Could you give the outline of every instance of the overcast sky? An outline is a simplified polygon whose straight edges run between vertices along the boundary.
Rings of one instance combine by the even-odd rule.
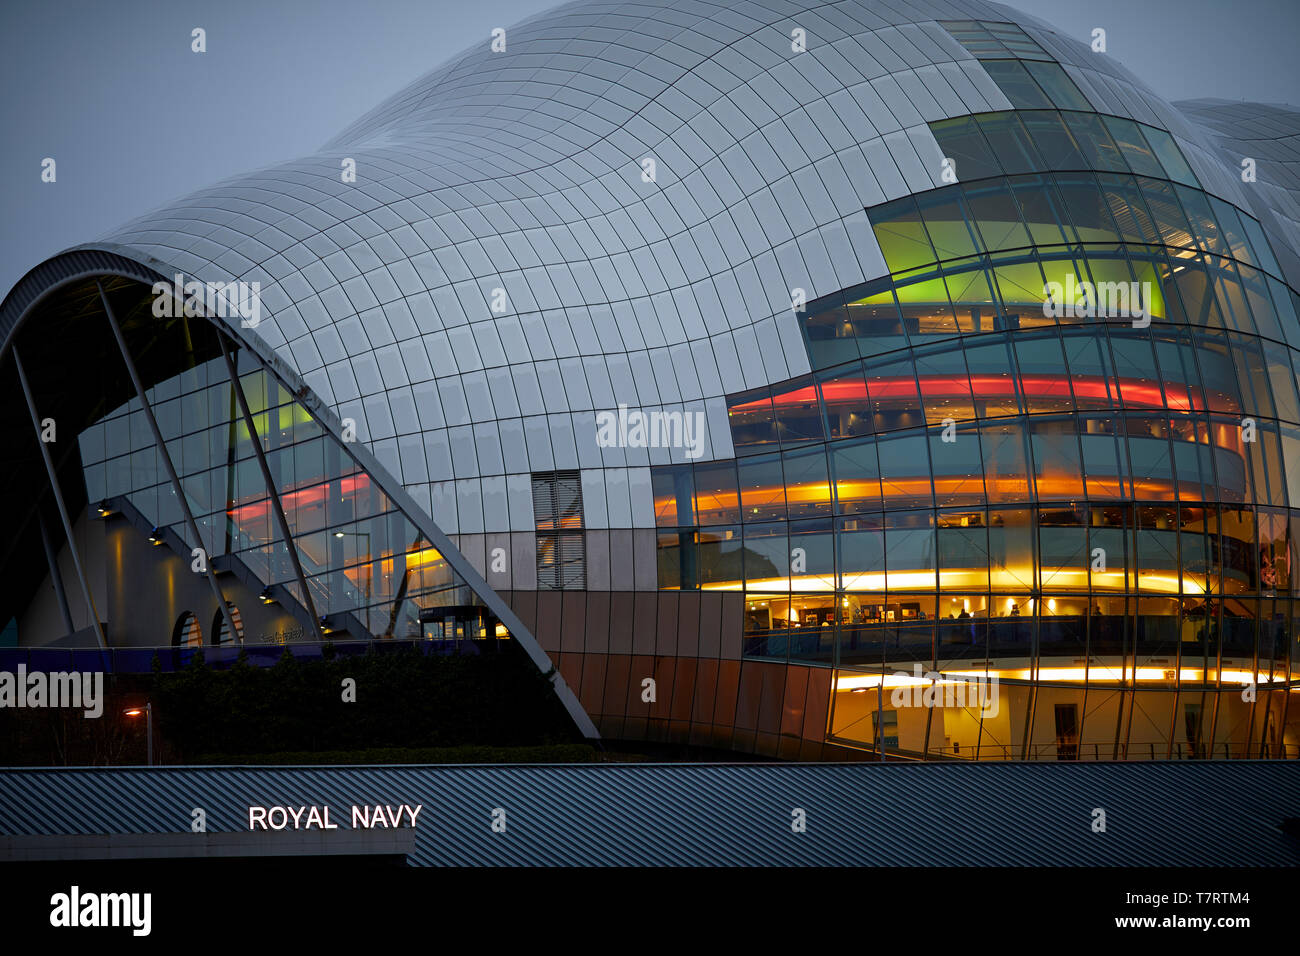
[[[201,0],[42,0],[0,5],[0,123],[6,147],[0,153],[0,296],[38,262],[177,197],[239,172],[311,153],[370,107],[472,43],[486,42],[493,27],[506,26],[555,5],[547,0]],[[1300,77],[1294,47],[1300,16],[1297,0],[1021,0],[1013,5],[1085,40],[1096,25],[1107,28],[1109,52],[1169,100],[1208,96],[1300,104]],[[206,30],[208,50],[202,57],[190,52],[190,31],[198,25]],[[40,182],[42,158],[57,159],[57,183]]]

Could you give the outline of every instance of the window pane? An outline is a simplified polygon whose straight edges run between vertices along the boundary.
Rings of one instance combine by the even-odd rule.
[[[946,284],[942,278],[936,278],[900,285],[896,290],[905,328],[910,337],[933,335],[955,335],[958,328],[953,310],[948,298]]]
[[[1025,440],[1022,426],[1015,422],[984,424],[981,428],[982,458],[989,502],[1012,501],[1025,501],[1029,496],[1028,473],[1025,450]]]
[[[845,370],[819,375],[819,385],[825,410],[828,434],[831,439],[852,437],[870,434],[872,430],[870,406],[864,374],[859,363]]]
[[[1055,333],[1047,335],[1037,334],[1032,337],[1020,336],[1013,340],[1020,372],[1021,384],[1027,408],[1030,414],[1074,411],[1069,380],[1065,367],[1061,345]]]
[[[1129,318],[1142,313],[1141,299],[1142,289],[1133,287],[1133,277],[1126,259],[1115,256],[1105,256],[1093,254],[1088,257],[1086,264],[1093,287],[1097,315],[1103,319]]]
[[[660,527],[674,527],[695,524],[693,474],[691,465],[675,465],[652,468],[652,491],[655,505],[656,525]]]
[[[1300,322],[1295,305],[1296,298],[1292,296],[1288,289],[1275,279],[1269,278],[1268,284],[1275,313],[1283,334],[1285,341],[1294,348],[1300,347]]]
[[[1235,368],[1226,343],[1221,334],[1203,333],[1196,336],[1197,347],[1196,352],[1207,403],[1211,411],[1238,414],[1242,409],[1241,399],[1238,392]]]
[[[956,421],[967,421],[976,417],[963,353],[959,349],[943,348],[930,348],[916,352],[914,357],[926,423],[936,424],[950,418]]]
[[[1175,321],[1184,321],[1180,314],[1181,310],[1176,290],[1172,285],[1172,279],[1169,265],[1163,258],[1153,259],[1139,256],[1135,254],[1130,260],[1129,264],[1139,285],[1138,291],[1140,299],[1152,318],[1158,321],[1168,319]],[[1130,246],[1130,251],[1136,253],[1140,251],[1140,247]]]
[[[1249,264],[1256,264],[1251,255],[1251,250],[1247,244],[1239,215],[1236,208],[1211,195],[1209,199],[1212,205],[1215,217],[1222,231],[1222,237],[1227,249],[1227,254],[1240,261]]]
[[[1245,231],[1252,250],[1252,260],[1266,271],[1279,275],[1280,271],[1267,240],[1258,222],[1250,216],[1244,213],[1240,213],[1240,220]]]
[[[929,431],[930,459],[932,464],[935,499],[938,506],[982,504],[985,499],[985,492],[978,426],[969,425],[962,427],[935,427]]]
[[[1247,265],[1237,264],[1237,271],[1241,279],[1243,289],[1259,334],[1275,340],[1284,340],[1284,335],[1275,313],[1268,293],[1267,284],[1263,273]]]
[[[1204,408],[1197,371],[1189,345],[1178,337],[1161,332],[1153,336],[1156,353],[1168,407],[1172,412],[1185,414]]]
[[[1019,328],[1022,314],[1031,320],[1044,318],[1045,284],[1042,271],[1036,261],[1014,264],[1000,265],[995,268],[994,275],[1002,306],[1002,312],[1007,318],[1008,327]]]
[[[1166,131],[1151,127],[1144,127],[1143,133],[1164,170],[1166,178],[1194,187],[1199,188],[1199,183],[1184,158],[1172,136]]]
[[[930,124],[930,129],[938,142],[944,156],[954,161],[956,174],[961,181],[966,182],[999,175],[1002,170],[973,116],[966,116],[941,121]]]
[[[1132,177],[1117,174],[1103,173],[1096,176],[1105,202],[1115,220],[1120,235],[1125,241],[1145,244],[1158,243],[1160,239],[1140,191]]]
[[[1209,275],[1204,265],[1198,259],[1177,261],[1174,273],[1174,280],[1188,323],[1195,326],[1223,327],[1223,321]]]
[[[694,473],[696,493],[695,513],[700,524],[710,525],[733,523],[740,521],[735,465],[731,462],[719,462],[695,466]]]
[[[733,444],[739,454],[752,453],[776,448],[778,442],[772,399],[769,390],[765,388],[730,397],[728,401],[728,415]]]
[[[1010,59],[981,60],[981,64],[1016,109],[1038,109],[1049,108],[1053,105],[1048,97],[1039,87],[1019,61]]]
[[[1174,465],[1179,497],[1185,501],[1212,500],[1215,496],[1215,480],[1211,450],[1207,440],[1208,434],[1205,423],[1194,420],[1175,420],[1171,425],[1171,445],[1174,455]]]
[[[1140,177],[1138,182],[1153,218],[1162,244],[1177,247],[1194,247],[1196,243],[1190,225],[1174,191],[1174,187],[1167,183]]]
[[[986,344],[966,346],[965,352],[977,413],[980,418],[994,418],[1018,413],[1021,409],[1017,397],[1014,365],[1007,341],[995,341]]]
[[[889,592],[901,591],[932,590],[936,587],[935,575],[936,561],[932,512],[895,512],[886,514],[886,543],[885,552]],[[904,610],[903,618],[908,616]]]
[[[1064,218],[1064,209],[1061,198],[1047,176],[1025,176],[1010,181],[1024,221],[1035,244],[1042,246],[1058,245],[1074,240],[1072,235],[1068,240],[1062,226],[1063,221],[1068,223],[1068,218]]]
[[[885,586],[884,534],[876,520],[859,519],[840,519],[838,536],[840,587],[849,590],[862,590],[883,591]]]
[[[1025,66],[1030,74],[1048,95],[1058,109],[1087,111],[1092,109],[1091,105],[1058,63],[1045,61],[1025,61]]]
[[[1108,130],[1118,145],[1126,161],[1134,173],[1160,178],[1163,174],[1162,168],[1147,144],[1137,123],[1133,121],[1112,116],[1105,116],[1104,121]]]
[[[739,481],[743,521],[767,521],[786,518],[785,489],[780,457],[774,455],[740,460],[739,465]]]
[[[813,367],[820,368],[831,366],[860,356],[854,329],[843,306],[837,306],[802,317],[801,324],[805,334]],[[892,293],[885,292],[886,301],[892,304]]]
[[[1057,187],[1063,199],[1070,219],[1081,242],[1093,242],[1112,243],[1118,241],[1119,236],[1109,210],[1093,177],[1086,174],[1058,174],[1055,178]]]
[[[1186,214],[1199,244],[1206,251],[1226,255],[1229,251],[1205,195],[1197,190],[1176,186],[1175,190]]]
[[[1118,399],[1113,367],[1105,339],[1098,336],[1096,330],[1090,328],[1078,330],[1062,330],[1063,349],[1077,404],[1080,409],[1109,409]]]
[[[1085,112],[1070,112],[1063,115],[1067,126],[1073,134],[1090,167],[1095,170],[1102,171],[1129,172],[1129,168],[1120,151],[1098,115]]]
[[[1031,244],[1032,240],[1021,219],[1019,208],[1012,197],[1007,180],[999,179],[995,181],[974,186],[967,184],[962,187],[967,205],[981,238],[983,248],[993,251],[1026,247]]]
[[[719,587],[728,585],[735,586],[743,579],[742,546],[739,529],[733,526],[698,531],[696,548],[698,565],[698,581],[701,588]]]
[[[935,254],[914,199],[909,196],[869,210],[869,217],[883,254],[891,273],[898,273],[936,261]]]
[[[1089,166],[1060,114],[1054,111],[1044,110],[1023,113],[1021,118],[1027,131],[1043,158],[1046,168],[1053,170],[1085,170]]]
[[[790,570],[790,543],[785,521],[776,523],[749,524],[744,527],[744,573],[747,590],[761,589],[767,591],[788,590]]]
[[[894,293],[891,289],[871,294],[847,304],[846,309],[847,320],[857,340],[860,353],[865,356],[886,352],[904,346],[907,342]]]
[[[1044,169],[1043,162],[1014,112],[985,114],[977,118],[979,125],[994,153],[999,159],[1005,172],[1012,175],[1027,173]]]
[[[819,445],[813,448],[784,453],[783,458],[785,487],[790,518],[808,518],[831,514],[832,506],[825,446]]]
[[[1074,419],[1031,420],[1031,443],[1034,465],[1036,492],[1039,500],[1077,499],[1083,497],[1082,468]]]
[[[1115,328],[1110,336],[1112,353],[1114,357],[1116,382],[1125,407],[1135,409],[1163,408],[1164,403],[1162,390],[1156,376],[1156,367],[1150,339],[1144,334],[1127,334],[1120,328]]]
[[[1240,336],[1233,336],[1234,355],[1237,367],[1239,389],[1246,403],[1246,410],[1249,415],[1276,418],[1276,410],[1273,404],[1267,368],[1257,340],[1252,337]]]
[[[1230,260],[1207,257],[1208,271],[1211,276],[1225,326],[1234,330],[1252,333],[1256,331],[1243,289],[1237,275],[1235,266]]]
[[[671,533],[658,533],[657,538],[657,578],[659,590],[675,590],[683,587],[683,568],[682,555],[683,547],[682,536],[674,532]]]
[[[1273,388],[1273,396],[1278,408],[1278,418],[1290,421],[1300,421],[1300,395],[1296,395],[1296,375],[1291,370],[1291,363],[1288,359],[1287,350],[1280,346],[1265,343],[1264,350],[1265,360],[1269,368],[1269,381]],[[1296,462],[1295,467],[1300,468],[1300,462]]]
[[[929,236],[940,261],[973,255],[978,251],[962,203],[962,191],[954,186],[918,196],[917,201]]]
[[[1032,512],[1024,508],[989,508],[989,529],[990,575],[992,584],[999,588],[1033,588],[1035,583],[1034,562],[1034,535]],[[1005,613],[1004,607],[999,606],[998,613]]]
[[[1114,419],[1081,415],[1079,433],[1083,467],[1083,472],[1088,497],[1092,499],[1116,499],[1129,497],[1131,489],[1127,486],[1125,463],[1122,447],[1117,440]]]
[[[786,447],[806,442],[823,440],[822,421],[817,399],[817,393],[809,376],[792,382],[789,388],[773,395],[773,406],[775,410],[777,433],[782,445]]]
[[[837,508],[840,513],[854,513],[879,509],[881,505],[879,470],[876,445],[872,440],[867,442],[841,444],[832,447],[831,457],[836,489]]]
[[[907,359],[888,362],[867,362],[867,381],[874,419],[874,428],[877,433],[918,426],[923,422],[913,363]]]
[[[996,329],[998,320],[997,307],[984,269],[977,269],[946,276],[945,281],[954,310],[957,326],[963,332],[990,332]]]
[[[953,511],[941,512],[938,517],[936,530],[939,573],[939,587],[946,592],[953,588],[987,591],[989,585],[988,570],[990,562],[988,547],[988,530],[983,509],[967,511]],[[949,599],[951,617],[961,616],[963,620],[969,617],[968,599],[956,597]]]
[[[882,493],[891,508],[929,507],[933,505],[930,477],[930,468],[926,439],[922,433],[893,436],[884,436],[877,441],[880,458]]]

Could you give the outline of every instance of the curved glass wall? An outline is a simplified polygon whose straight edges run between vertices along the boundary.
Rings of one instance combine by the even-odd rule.
[[[1089,114],[1100,133],[1071,172],[1027,168],[898,200],[868,211],[893,276],[812,304],[802,318],[814,374],[727,398],[736,460],[652,468],[662,587],[744,592],[744,656],[837,667],[830,739],[917,756],[1086,759],[1277,754],[1300,743],[1286,730],[1291,646],[1300,609],[1300,575],[1291,572],[1300,525],[1300,329],[1295,292],[1285,285],[1256,221],[1194,187],[1154,134]],[[1050,148],[1038,121],[1070,129],[1057,112],[1010,114],[1029,150]],[[1000,709],[942,698],[975,679],[999,679]],[[907,707],[912,688],[940,693],[938,706]],[[984,117],[961,122],[985,137]]]
[[[428,622],[431,609],[480,604],[422,532],[390,500],[338,440],[246,349],[234,355],[240,381],[316,611],[321,616],[346,615],[344,627],[366,631],[353,637],[422,637],[421,611]],[[203,540],[193,542],[138,399],[119,406],[80,433],[79,443],[89,501],[124,499],[158,529],[170,529],[189,549],[201,545],[210,561],[242,564],[260,584],[281,586],[303,607],[307,604],[273,511],[273,505],[223,358],[204,359],[146,391]],[[213,335],[193,322],[192,337]],[[455,635],[469,639],[483,635],[465,632]]]

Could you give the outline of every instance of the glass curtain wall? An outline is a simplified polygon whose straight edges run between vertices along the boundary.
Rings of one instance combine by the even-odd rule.
[[[915,755],[987,759],[1084,759],[1300,753],[1285,709],[1300,576],[1291,572],[1300,508],[1300,395],[1297,391],[1300,298],[1284,283],[1257,221],[1201,191],[1167,133],[1107,117],[1042,109],[932,123],[943,150],[978,179],[868,209],[892,276],[811,304],[802,320],[814,374],[727,398],[737,460],[652,468],[663,588],[736,590],[744,594],[744,656],[838,667],[830,737]],[[914,687],[973,692],[961,679],[999,677],[1001,706],[894,707],[893,693]],[[932,670],[952,680],[936,685],[922,675]]]
[[[316,611],[320,616],[352,615],[348,627],[366,631],[353,637],[420,638],[421,616],[442,618],[430,609],[477,605],[478,601],[438,551],[354,459],[341,439],[323,427],[294,395],[248,351],[241,349],[232,356]],[[253,444],[212,329],[204,320],[190,320],[190,337],[207,340],[194,349],[192,365],[146,391],[203,540],[193,542],[137,399],[110,411],[79,434],[88,501],[124,498],[159,529],[169,528],[190,548],[203,547],[210,561],[241,563],[264,585],[279,585],[305,607],[302,589],[277,522]],[[487,636],[461,632],[460,637]]]

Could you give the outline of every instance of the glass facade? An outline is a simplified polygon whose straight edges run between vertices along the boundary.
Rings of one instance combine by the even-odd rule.
[[[1016,58],[1051,61],[1051,57],[1015,23],[1002,21],[942,20],[938,23],[968,51],[978,58]]]
[[[352,638],[421,638],[421,611],[480,603],[442,556],[362,468],[335,434],[327,429],[246,349],[236,354],[239,379],[312,600],[320,617],[347,614]],[[120,406],[81,431],[78,439],[89,502],[127,500],[158,532],[171,531],[189,548],[202,547],[209,561],[242,564],[262,586],[281,586],[299,605],[307,606],[240,408],[223,357],[206,359],[148,389],[146,393],[203,540],[193,541],[138,399]],[[208,622],[195,622],[180,629],[178,643],[198,643]],[[232,643],[224,617],[217,617],[215,643]],[[195,326],[192,336],[215,334]]]
[[[1300,525],[1300,410],[1297,306],[1256,220],[1199,189],[1168,134],[1112,117],[1041,110],[968,117],[931,124],[942,149],[985,177],[899,199],[867,210],[892,276],[813,302],[801,316],[813,374],[726,397],[736,461],[653,468],[661,588],[743,592],[745,657],[836,667],[829,739],[912,755],[983,759],[1163,757],[1279,752],[1300,582],[1291,572]],[[1000,681],[1001,711],[959,703],[911,711],[889,704],[899,687],[962,688],[975,677]]]
[[[809,759],[883,746],[905,757],[1098,759],[1300,753],[1300,735],[1287,711],[1296,583],[1292,530],[1300,505],[1300,319],[1294,236],[1294,141],[1300,114],[1257,104],[1166,104],[1108,57],[1040,23],[934,19],[934,10],[902,1],[879,10],[677,10],[571,5],[562,32],[593,29],[611,42],[555,49],[555,22],[544,16],[512,28],[509,55],[476,47],[367,114],[315,155],[232,179],[123,226],[102,243],[50,261],[0,306],[0,329],[33,312],[22,344],[42,411],[82,438],[60,467],[93,501],[126,499],[172,547],[204,545],[221,569],[282,590],[360,634],[402,637],[486,603],[607,734]],[[157,321],[140,295],[126,315],[126,278],[148,285],[143,262],[208,282],[260,282],[266,315],[255,332],[230,331],[268,364],[237,357],[276,496],[270,495],[216,348]],[[54,339],[103,325],[97,294],[64,278],[107,271],[199,530],[192,543],[128,382],[88,361],[70,370]],[[896,707],[885,693],[933,683],[911,669],[996,676],[1005,695],[999,715]],[[0,612],[21,617],[43,580],[41,521],[27,520],[9,554]],[[164,629],[177,644],[231,639],[203,596],[168,607]],[[254,588],[239,600],[250,645],[289,626],[258,619]],[[675,420],[698,441],[650,441],[631,418]],[[19,640],[39,641],[59,610],[50,601],[19,623]],[[66,375],[109,397],[91,412],[67,398]],[[46,474],[33,453],[8,477],[12,496]],[[1267,142],[1256,185],[1240,183],[1241,150]],[[789,16],[807,13],[806,49],[792,49]],[[339,155],[366,155],[354,182],[339,178]],[[339,419],[355,424],[355,444],[336,433]],[[283,504],[293,551],[275,520]],[[62,527],[47,502],[43,530]]]

